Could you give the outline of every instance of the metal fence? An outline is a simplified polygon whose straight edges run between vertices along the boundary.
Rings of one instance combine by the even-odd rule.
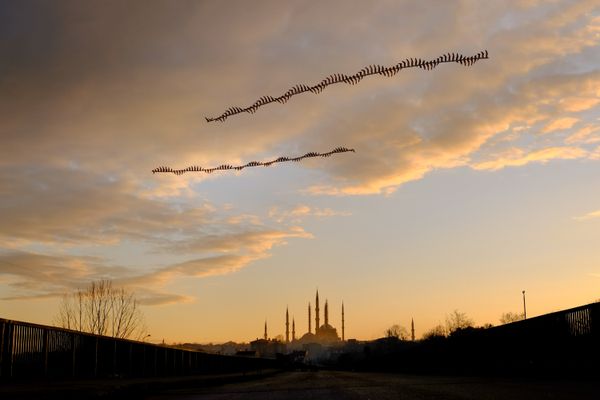
[[[218,373],[246,372],[279,367],[276,360],[246,357],[218,355],[147,343],[90,334],[64,329],[16,321],[0,319],[0,379],[65,378],[124,377],[144,377]]]
[[[350,370],[365,370],[398,371],[413,373],[520,374],[534,374],[562,376],[589,376],[600,377],[600,301],[578,307],[551,313],[511,323],[489,328],[469,328],[457,330],[448,336],[437,336],[415,342],[384,338],[365,344],[364,347],[348,348],[336,361],[338,367]]]
[[[573,337],[600,337],[600,302],[596,302],[578,307],[551,313],[495,327],[489,330],[489,332],[501,335],[538,337],[539,338],[547,338],[551,337],[555,339]]]

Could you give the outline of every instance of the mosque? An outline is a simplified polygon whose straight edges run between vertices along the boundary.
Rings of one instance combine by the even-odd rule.
[[[329,324],[329,310],[327,299],[324,305],[324,324],[320,325],[319,293],[317,289],[315,301],[315,329],[314,333],[312,332],[311,303],[308,304],[308,332],[298,339],[296,338],[295,321],[293,318],[292,322],[291,341],[290,338],[290,320],[288,311],[286,308],[286,325],[285,344],[293,343],[304,344],[315,343],[325,345],[334,344],[345,340],[344,304],[342,302],[341,317],[341,340],[339,336],[336,328]]]
[[[290,333],[290,317],[289,312],[286,308],[285,325],[285,336],[284,341],[273,339],[269,339],[266,320],[264,327],[264,337],[250,342],[251,350],[255,352],[258,356],[267,357],[275,357],[279,354],[301,351],[306,360],[315,360],[328,355],[331,348],[336,347],[345,343],[345,332],[344,305],[342,301],[341,316],[341,339],[338,334],[337,329],[329,324],[329,310],[328,301],[326,300],[324,306],[324,324],[320,324],[320,317],[319,294],[317,289],[315,300],[315,306],[314,310],[315,314],[315,328],[313,333],[312,326],[313,321],[311,316],[312,310],[310,301],[308,305],[308,332],[303,335],[299,338],[296,337],[295,320],[292,316]]]

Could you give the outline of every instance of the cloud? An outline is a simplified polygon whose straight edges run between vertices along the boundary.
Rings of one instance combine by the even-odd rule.
[[[587,125],[575,132],[565,139],[565,144],[584,143],[588,144],[600,142],[600,127],[592,125]]]
[[[133,273],[125,268],[111,266],[103,259],[89,256],[53,255],[11,250],[11,251],[0,251],[0,276],[4,276],[8,281],[8,286],[18,290],[19,295],[3,297],[4,300],[20,298],[30,299],[60,296],[66,292],[73,291],[94,280],[105,279],[110,277],[116,278]]]
[[[183,303],[189,303],[193,301],[193,297],[175,294],[155,292],[151,292],[147,291],[140,294],[137,292],[136,297],[142,305],[150,306],[165,305]]]
[[[292,238],[311,238],[312,236],[300,227],[293,227],[288,230],[272,230],[260,228],[254,229],[248,227],[243,232],[234,232],[218,234],[210,234],[199,237],[190,237],[180,241],[176,240],[171,241],[167,245],[174,252],[194,253],[203,252],[212,252],[229,253],[248,252],[254,254],[261,254],[275,246],[285,244],[286,240]]]
[[[441,2],[432,8],[427,2],[356,3],[349,6],[330,1],[307,8],[304,3],[270,2],[256,3],[162,3],[42,4],[35,8],[16,3],[0,14],[0,46],[4,61],[0,67],[0,273],[4,298],[46,298],[84,285],[91,280],[108,277],[137,290],[147,305],[191,301],[186,295],[166,293],[164,287],[179,277],[206,277],[233,273],[271,255],[271,250],[292,240],[313,237],[300,226],[305,219],[349,215],[344,211],[304,204],[288,208],[270,208],[285,196],[280,193],[342,195],[390,194],[407,182],[421,179],[434,170],[463,167],[489,171],[557,160],[600,159],[596,122],[600,93],[599,55],[600,22],[595,1],[545,3],[524,1],[510,6],[492,3],[483,8],[472,2]],[[316,96],[304,94],[283,105],[271,104],[253,115],[243,114],[222,124],[206,124],[204,116],[217,114],[228,106],[249,104],[261,95],[281,93],[297,82],[315,83],[331,72],[352,73],[369,64],[393,64],[407,57],[435,57],[447,51],[471,53],[487,48],[491,57],[472,66],[444,65],[432,71],[406,70],[391,78],[373,76],[354,86],[337,85]],[[296,167],[302,179],[289,179],[266,169],[209,175],[151,175],[151,169],[160,165],[174,166],[235,164],[279,155],[328,150],[341,145],[357,149],[356,155],[308,161]]]
[[[579,149],[565,145],[574,143],[574,136],[540,138],[538,132],[549,133],[558,129],[568,129],[581,119],[573,117],[560,117],[548,122],[550,116],[561,112],[560,98],[578,92],[585,93],[595,91],[600,82],[600,74],[596,71],[567,75],[541,76],[516,86],[507,83],[507,89],[498,89],[494,99],[480,93],[474,93],[461,104],[449,105],[441,109],[428,109],[409,102],[382,99],[376,110],[367,105],[356,116],[357,120],[352,125],[326,126],[323,130],[330,131],[330,136],[352,138],[358,152],[350,159],[339,159],[330,169],[334,183],[315,184],[306,191],[311,194],[344,195],[390,193],[406,182],[420,179],[433,170],[469,166],[478,169],[499,170],[503,165],[522,166],[534,161],[547,162],[553,159],[573,159],[592,156],[589,149]],[[518,152],[518,156],[506,157],[508,150]],[[506,144],[511,144],[513,148],[507,149]]]
[[[568,112],[579,112],[591,109],[600,103],[600,98],[596,97],[571,97],[560,100],[560,104],[562,105],[564,110]]]
[[[356,156],[302,164],[307,168],[319,168],[326,176],[306,191],[313,193],[352,194],[391,193],[404,183],[421,178],[432,170],[466,165],[472,154],[514,124],[548,120],[546,130],[580,117],[569,113],[589,111],[598,105],[598,74],[586,66],[585,51],[598,45],[600,26],[593,0],[574,3],[567,3],[478,7],[468,1],[460,6],[451,2],[432,8],[425,4],[397,3],[374,6],[358,3],[346,8],[330,2],[310,10],[297,4],[264,3],[250,7],[240,4],[225,10],[215,4],[133,4],[124,11],[121,5],[42,7],[31,15],[25,7],[14,6],[1,17],[0,25],[13,40],[4,43],[5,62],[1,81],[0,114],[4,153],[0,165],[16,169],[35,165],[56,168],[72,165],[133,183],[138,197],[169,199],[192,195],[195,183],[220,181],[226,174],[149,177],[149,170],[159,165],[182,167],[193,164],[208,166],[267,158],[284,150],[303,152],[345,145],[357,148]],[[206,124],[203,119],[230,105],[243,105],[263,94],[276,94],[297,82],[316,82],[329,73],[355,71],[370,63],[393,64],[408,56],[435,57],[448,50],[470,53],[486,47],[492,57],[469,68],[448,64],[431,71],[403,71],[393,78],[372,77],[353,87],[339,86],[317,96],[302,95],[285,105],[273,104],[251,116],[244,114],[223,124]],[[399,25],[392,15],[412,15]],[[9,23],[24,20],[30,24]]]
[[[299,204],[290,209],[284,209],[280,207],[273,207],[270,209],[268,214],[271,219],[273,219],[279,223],[286,222],[299,223],[306,217],[313,217],[322,218],[338,216],[348,216],[352,214],[344,211],[338,211],[328,208],[311,207],[304,204]]]
[[[492,160],[473,164],[472,168],[476,170],[496,170],[511,166],[522,166],[534,162],[541,163],[545,163],[551,160],[560,159],[574,159],[586,157],[587,152],[579,148],[573,147],[551,147],[526,153],[520,149],[512,149],[503,156],[499,156]]]
[[[40,167],[8,168],[0,170],[0,179],[3,183],[0,193],[3,198],[3,206],[0,210],[0,244],[17,239],[30,242],[67,245],[96,244],[116,244],[125,239],[148,241],[159,240],[162,236],[176,231],[193,229],[196,224],[209,221],[213,214],[210,203],[183,208],[174,206],[165,201],[153,200],[137,194],[139,190],[134,182],[126,178],[77,169]]]
[[[0,170],[1,192],[3,206],[0,210],[0,275],[8,278],[5,284],[14,294],[5,294],[4,299],[32,299],[56,296],[86,286],[92,281],[100,279],[111,279],[136,291],[144,303],[150,305],[189,301],[189,297],[166,293],[160,288],[179,276],[205,277],[230,273],[245,267],[252,262],[269,256],[269,251],[276,246],[285,245],[289,239],[313,237],[298,226],[279,228],[265,225],[258,216],[245,213],[235,215],[233,209],[220,209],[209,202],[193,197],[182,196],[177,203],[158,197],[147,196],[137,182],[125,177],[108,175],[76,168],[54,167],[8,168]],[[125,267],[126,257],[120,261],[110,255],[120,247],[133,245],[141,249],[147,265],[143,268]],[[80,256],[82,249],[107,256]]]
[[[600,210],[596,210],[598,211],[593,211],[588,213],[581,216],[574,217],[573,219],[580,221],[583,221],[591,219],[600,218]]]
[[[163,266],[147,266],[143,269],[110,265],[104,260],[96,257],[54,256],[18,251],[0,253],[0,276],[8,277],[7,285],[19,294],[1,297],[0,300],[26,300],[56,297],[87,286],[90,282],[101,279],[111,279],[118,285],[127,287],[136,292],[143,305],[158,305],[192,301],[190,296],[166,293],[160,288],[180,277],[188,277],[203,278],[233,273],[258,260],[269,257],[269,250],[276,246],[285,245],[290,238],[311,238],[312,236],[299,227],[293,227],[285,231],[268,230],[227,234],[195,238],[190,238],[185,242],[173,240],[169,250],[173,254],[209,254],[201,257],[192,257],[185,261]]]
[[[572,127],[580,120],[572,117],[565,117],[563,118],[555,119],[549,123],[541,129],[541,133],[547,133],[552,132],[558,130],[563,130],[568,129]]]

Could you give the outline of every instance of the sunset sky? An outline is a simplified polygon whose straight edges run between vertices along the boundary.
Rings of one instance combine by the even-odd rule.
[[[477,324],[498,323],[502,312],[522,312],[522,290],[526,291],[528,317],[585,304],[600,299],[600,7],[597,1],[488,1],[392,1],[0,1],[0,317],[51,325],[62,295],[107,277],[135,292],[142,303],[152,341],[183,342],[249,341],[261,336],[266,318],[271,336],[284,333],[286,305],[300,335],[307,331],[306,307],[318,288],[322,302],[328,298],[331,324],[339,329],[341,301],[346,305],[346,338],[373,339],[394,323],[409,327],[413,317],[418,337],[456,309],[472,317]],[[248,106],[262,95],[280,95],[297,83],[314,84],[332,73],[353,74],[369,64],[393,65],[409,57],[431,59],[452,51],[472,55],[487,49],[490,58],[468,67],[444,63],[432,71],[405,69],[393,77],[371,76],[354,85],[332,85],[318,95],[307,93],[220,122],[205,122],[231,106]],[[153,167],[214,166],[329,151],[341,145],[357,152],[235,172],[152,174]]]

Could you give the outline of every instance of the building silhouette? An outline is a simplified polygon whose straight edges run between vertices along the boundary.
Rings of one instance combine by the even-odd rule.
[[[328,301],[325,299],[324,312],[324,323],[320,326],[320,319],[319,296],[318,289],[315,298],[315,333],[311,333],[311,305],[309,301],[308,306],[308,332],[303,335],[298,341],[303,344],[312,343],[322,344],[324,345],[337,343],[344,340],[344,313],[343,302],[342,305],[342,338],[340,339],[336,328],[329,323],[329,310]],[[287,309],[286,311],[286,317],[287,315]]]

